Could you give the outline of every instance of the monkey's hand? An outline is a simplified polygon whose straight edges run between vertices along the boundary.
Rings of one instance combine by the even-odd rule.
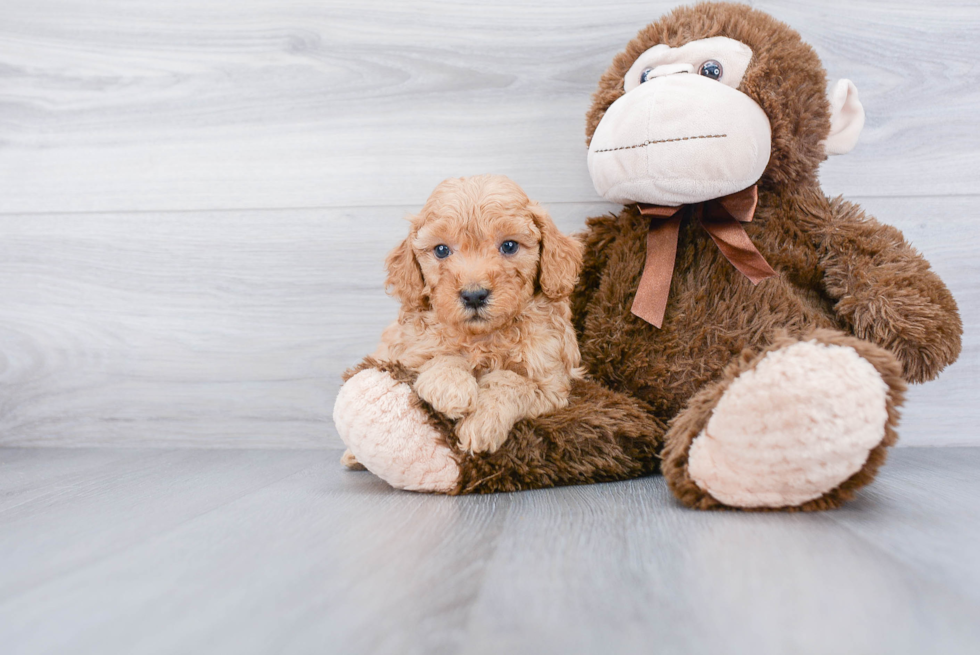
[[[858,206],[837,199],[830,202],[831,217],[815,225],[820,261],[824,274],[824,290],[835,303],[835,312],[856,336],[881,346],[897,356],[903,367],[903,377],[909,382],[922,382],[935,378],[942,369],[956,360],[961,350],[962,325],[956,303],[948,289],[923,257],[907,243],[900,231],[866,216]]]
[[[422,366],[414,385],[414,390],[419,397],[445,416],[451,419],[458,419],[473,411],[476,405],[479,387],[467,361],[463,357],[453,356],[441,356],[431,359]]]

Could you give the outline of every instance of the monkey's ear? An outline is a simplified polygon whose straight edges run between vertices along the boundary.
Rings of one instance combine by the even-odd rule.
[[[422,308],[423,303],[424,281],[420,267],[416,259],[412,244],[414,231],[388,254],[386,260],[387,276],[385,285],[388,292],[400,300],[404,305],[415,308]]]
[[[856,144],[865,122],[865,113],[863,107],[858,98],[858,92],[856,87],[850,80],[840,79],[831,91],[829,97],[831,108],[831,127],[829,135],[824,142],[825,152],[829,155],[839,155],[849,153]]]
[[[532,218],[541,233],[541,248],[539,266],[539,285],[544,295],[553,300],[560,300],[570,296],[577,281],[581,269],[583,247],[578,240],[563,234],[558,230],[547,211],[535,202],[531,202],[527,205]]]

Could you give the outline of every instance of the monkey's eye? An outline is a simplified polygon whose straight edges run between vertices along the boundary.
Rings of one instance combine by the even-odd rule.
[[[649,81],[653,68],[646,68],[641,72],[640,79],[641,84]]]
[[[435,246],[433,250],[436,257],[440,259],[445,259],[452,253],[449,247],[443,244],[438,244],[440,245]]]
[[[516,253],[519,249],[519,244],[515,241],[511,240],[507,240],[500,245],[499,250],[503,255],[512,255]]]
[[[702,63],[698,71],[700,75],[707,77],[710,79],[717,80],[722,76],[723,70],[722,65],[717,60],[709,60]]]

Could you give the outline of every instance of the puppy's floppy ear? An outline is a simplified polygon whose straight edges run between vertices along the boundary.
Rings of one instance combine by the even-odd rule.
[[[541,249],[539,265],[539,285],[543,293],[552,300],[564,299],[570,296],[578,279],[582,264],[582,246],[577,239],[562,234],[556,227],[547,211],[535,202],[528,203],[528,209],[535,224],[541,233]]]
[[[424,280],[412,246],[415,230],[413,229],[409,236],[391,251],[386,258],[386,267],[387,271],[386,286],[387,291],[407,306],[421,309],[423,305]]]

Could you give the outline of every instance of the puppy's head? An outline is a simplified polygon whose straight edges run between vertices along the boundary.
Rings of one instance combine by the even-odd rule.
[[[476,177],[447,179],[436,188],[419,214],[412,216],[410,235],[387,257],[388,287],[406,306],[420,310],[432,308],[442,323],[454,325],[472,333],[489,332],[504,325],[515,317],[537,293],[553,300],[564,300],[571,294],[581,266],[581,246],[577,241],[560,233],[545,210],[530,200],[519,186],[504,176],[485,175]]]

